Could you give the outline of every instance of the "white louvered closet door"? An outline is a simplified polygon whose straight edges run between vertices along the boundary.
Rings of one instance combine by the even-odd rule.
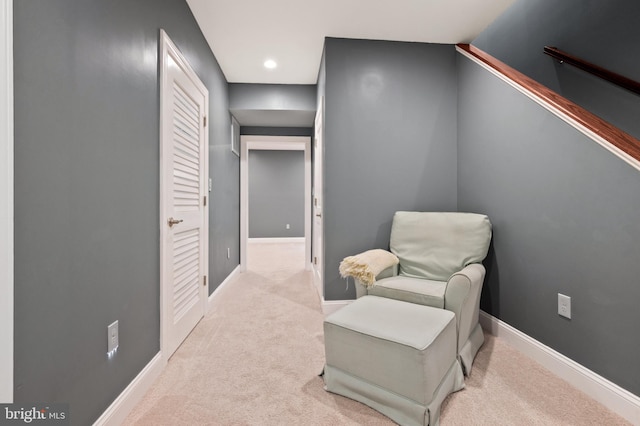
[[[207,246],[206,170],[207,142],[205,127],[208,94],[205,88],[176,49],[169,47],[165,56],[162,95],[162,172],[163,222],[161,226],[164,230],[162,253],[163,289],[163,350],[168,358],[179,346],[204,315],[207,292],[206,276],[207,272],[205,251]]]

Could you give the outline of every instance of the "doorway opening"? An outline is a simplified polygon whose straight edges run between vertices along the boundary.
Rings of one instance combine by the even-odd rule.
[[[249,195],[250,187],[249,182],[250,170],[249,151],[302,151],[304,158],[304,220],[303,227],[304,231],[305,263],[305,269],[311,270],[311,150],[311,137],[287,136],[264,136],[242,135],[241,139],[240,172],[241,177],[240,234],[240,271],[246,271],[248,259],[247,253],[250,235],[249,228],[250,199]],[[273,214],[268,211],[263,214]]]

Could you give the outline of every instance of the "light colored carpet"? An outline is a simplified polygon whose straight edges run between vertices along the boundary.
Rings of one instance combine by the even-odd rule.
[[[124,422],[128,425],[394,425],[391,420],[362,404],[324,391],[322,379],[318,375],[324,366],[323,317],[310,272],[304,271],[304,247],[300,244],[249,244],[248,271],[219,291],[212,312],[203,319],[173,356],[159,379]],[[625,425],[625,421],[496,338],[488,335],[485,344],[479,353],[465,389],[450,396],[442,405],[441,425]]]

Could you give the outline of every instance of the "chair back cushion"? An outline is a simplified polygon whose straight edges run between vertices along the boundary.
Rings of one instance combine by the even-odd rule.
[[[390,241],[390,249],[400,260],[400,275],[439,281],[447,281],[451,275],[461,270],[466,266],[473,263],[480,263],[487,255],[492,233],[491,224],[487,216],[473,213],[429,212],[407,212],[401,211],[395,213],[392,225]]]

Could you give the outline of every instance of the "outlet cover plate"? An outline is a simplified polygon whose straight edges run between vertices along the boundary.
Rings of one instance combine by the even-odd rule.
[[[558,314],[561,316],[571,319],[571,297],[558,293]]]
[[[119,344],[118,321],[116,321],[108,326],[108,353],[112,353],[118,348]]]

